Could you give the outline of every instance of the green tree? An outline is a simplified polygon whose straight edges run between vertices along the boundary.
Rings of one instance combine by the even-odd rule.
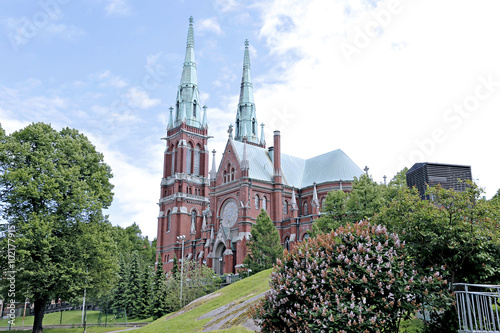
[[[174,253],[173,263],[173,267],[171,271],[171,275],[175,277],[180,273],[178,262],[178,260],[175,254]]]
[[[252,226],[250,239],[247,243],[248,253],[244,260],[244,264],[246,268],[251,269],[253,274],[272,267],[276,260],[282,256],[284,250],[281,244],[278,230],[276,228],[265,210],[261,209],[261,211],[256,219],[256,223]]]
[[[141,305],[142,301],[140,298],[141,282],[139,258],[138,253],[134,251],[131,263],[130,263],[127,280],[125,292],[125,297],[127,304],[127,315],[131,318],[138,317],[141,310]]]
[[[348,224],[328,234],[323,234],[300,243],[278,261],[270,281],[271,292],[267,293],[255,310],[255,317],[261,320],[262,332],[395,332],[399,332],[399,324],[402,319],[410,318],[423,302],[439,307],[447,303],[448,299],[442,292],[442,286],[446,284],[440,269],[424,270],[416,268],[397,234],[387,232],[386,227],[370,225],[367,220],[353,225]]]
[[[158,260],[159,260],[157,264],[153,282],[153,295],[152,307],[151,311],[154,319],[156,320],[166,314],[168,310],[168,305],[167,301],[168,295],[168,288],[162,262],[161,256],[158,256]]]
[[[103,157],[83,134],[74,129],[66,128],[58,132],[49,125],[35,122],[23,129],[3,137],[0,143],[0,215],[8,224],[8,230],[14,231],[3,235],[1,249],[8,249],[9,239],[15,239],[15,260],[9,262],[7,253],[1,256],[0,267],[3,272],[15,270],[16,298],[23,301],[27,296],[34,302],[35,314],[33,332],[38,333],[43,331],[42,322],[45,307],[52,298],[70,299],[83,293],[84,287],[96,294],[109,287],[112,282],[112,272],[116,270],[116,260],[111,254],[117,251],[111,236],[111,227],[101,212],[111,204],[113,187],[109,181],[112,176],[110,168],[103,161]],[[7,279],[2,279],[1,283],[6,287]]]
[[[338,191],[332,191],[328,193],[326,198],[321,217],[316,220],[313,224],[311,236],[314,237],[321,233],[327,233],[334,230],[340,226],[345,224],[348,219],[347,216],[347,205],[348,195],[344,191],[340,190]]]
[[[376,183],[370,176],[363,174],[359,178],[355,177],[353,183],[352,190],[349,195],[349,198],[347,202],[348,216],[350,217],[350,221],[354,222],[373,217],[385,204],[385,200],[383,194],[384,190],[384,186]]]
[[[406,174],[408,170],[409,169],[405,167],[405,168],[398,172],[391,180],[388,184],[384,192],[383,191],[384,194],[385,202],[388,203],[392,201],[398,194],[400,190],[407,187],[406,178]]]
[[[152,266],[144,265],[141,275],[140,280],[140,289],[138,298],[139,300],[139,306],[138,317],[142,319],[148,318],[148,317],[152,316],[152,287],[153,283]]]
[[[467,190],[462,192],[444,189],[439,186],[429,188],[426,193],[431,196],[434,200],[421,200],[417,190],[413,189],[403,188],[387,208],[383,209],[379,215],[374,218],[375,223],[385,223],[390,231],[398,233],[407,245],[408,251],[419,267],[425,267],[442,265],[447,268],[448,274],[445,278],[452,284],[457,282],[474,283],[490,283],[497,284],[500,279],[500,215],[498,209],[494,209],[494,204],[481,198],[482,189],[469,180]],[[457,315],[454,308],[449,306],[444,313],[431,313],[435,320],[428,330],[438,332],[445,330],[452,330],[456,325]]]

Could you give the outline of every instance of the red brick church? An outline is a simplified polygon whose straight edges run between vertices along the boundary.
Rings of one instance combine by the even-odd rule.
[[[185,235],[184,258],[188,260],[196,260],[213,268],[216,273],[236,273],[247,253],[245,243],[261,209],[265,209],[278,230],[284,247],[289,248],[291,244],[307,238],[314,220],[320,216],[320,209],[328,192],[335,190],[350,191],[352,179],[361,175],[362,171],[340,148],[309,159],[292,156],[281,152],[280,132],[275,130],[271,145],[265,141],[264,124],[258,125],[250,72],[249,41],[245,41],[243,72],[235,124],[229,126],[227,143],[218,169],[215,164],[215,150],[213,153],[211,169],[209,173],[209,162],[207,108],[200,105],[194,49],[193,19],[190,17],[185,58],[180,83],[178,87],[175,109],[171,106],[164,155],[164,165],[159,204],[157,251],[163,262],[165,271],[172,270],[174,257],[182,258],[182,249],[177,237]]]

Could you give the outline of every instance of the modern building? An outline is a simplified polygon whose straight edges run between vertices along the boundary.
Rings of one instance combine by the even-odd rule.
[[[427,185],[431,187],[439,184],[446,189],[453,189],[457,191],[465,191],[467,187],[466,182],[459,182],[459,180],[472,180],[471,167],[463,165],[444,164],[424,162],[422,163],[416,163],[407,171],[406,176],[407,184],[410,188],[415,187],[417,188],[422,199],[429,199],[429,197],[425,195],[427,189]]]
[[[250,72],[249,42],[245,41],[243,68],[239,102],[237,106],[235,126],[229,125],[227,143],[218,168],[215,163],[215,150],[213,154],[210,174],[208,170],[209,162],[207,108],[200,104],[194,52],[193,18],[190,18],[185,59],[174,110],[171,106],[164,157],[164,168],[160,191],[157,244],[157,252],[164,264],[165,271],[172,270],[174,256],[182,259],[182,244],[178,240],[178,236],[185,235],[184,259],[197,260],[213,268],[219,274],[237,272],[247,254],[246,243],[250,235],[251,228],[261,210],[266,210],[279,232],[282,245],[289,248],[291,244],[306,238],[314,220],[320,216],[320,209],[328,192],[335,190],[350,191],[354,177],[359,177],[363,172],[340,148],[309,159],[298,158],[281,152],[281,137],[279,131],[274,131],[271,147],[267,147],[263,123],[259,126]]]

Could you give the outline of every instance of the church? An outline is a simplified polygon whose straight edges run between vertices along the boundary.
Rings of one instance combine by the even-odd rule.
[[[216,151],[212,151],[212,164],[209,172],[209,163],[207,107],[200,103],[194,48],[193,17],[189,23],[185,57],[180,83],[178,87],[175,107],[170,107],[164,156],[163,175],[161,179],[157,239],[157,254],[166,272],[172,270],[174,257],[184,260],[196,260],[213,268],[217,274],[237,273],[247,253],[246,243],[251,233],[251,228],[262,208],[267,212],[279,232],[282,245],[286,248],[309,237],[313,221],[318,218],[327,193],[334,190],[351,191],[353,178],[358,177],[364,172],[340,149],[307,159],[281,153],[281,133],[276,130],[267,143],[264,134],[264,124],[258,124],[250,70],[249,42],[245,41],[242,77],[235,124],[229,126],[227,142],[219,166],[215,164]]]

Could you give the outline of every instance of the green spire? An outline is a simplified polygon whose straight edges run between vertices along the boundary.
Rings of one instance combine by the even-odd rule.
[[[174,126],[177,126],[184,122],[193,127],[202,128],[202,116],[199,98],[199,92],[197,82],[197,74],[194,51],[194,44],[193,17],[190,17],[186,47],[186,51],[180,83],[178,89],[176,103],[176,116]]]
[[[245,40],[245,47],[243,65],[243,70],[237,114],[236,121],[236,131],[235,140],[242,141],[244,136],[247,136],[247,141],[255,144],[259,144],[259,140],[257,132],[258,130],[258,125],[256,115],[253,93],[253,86],[251,81],[250,68],[249,43],[248,40]]]

